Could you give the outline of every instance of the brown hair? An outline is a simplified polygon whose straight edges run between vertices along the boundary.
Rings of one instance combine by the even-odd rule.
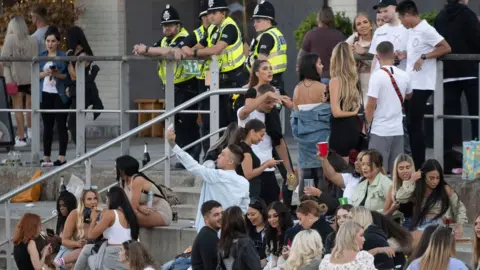
[[[275,92],[275,88],[272,85],[268,84],[263,84],[259,86],[257,91],[258,91],[259,94],[262,95],[268,92]]]
[[[345,205],[341,205],[336,209],[334,219],[335,219],[334,223],[336,227],[337,232],[339,228],[337,219],[337,215],[340,209],[341,210],[345,210],[349,212],[351,212],[351,211],[353,207],[353,205],[349,204],[343,204]]]
[[[13,241],[14,245],[16,246],[22,243],[27,244],[29,241],[34,239],[37,235],[39,231],[39,228],[41,224],[41,220],[40,216],[35,214],[29,213],[25,213],[17,225],[16,230],[14,234]]]
[[[419,266],[420,269],[427,269],[446,270],[448,267],[450,257],[455,257],[456,253],[455,244],[455,239],[452,233],[452,229],[441,226],[439,226],[432,235],[429,244],[425,253],[420,261]]]
[[[362,157],[369,156],[370,160],[370,168],[373,169],[373,165],[375,165],[380,171],[381,173],[383,166],[383,157],[380,152],[379,152],[375,150],[369,150],[365,152],[365,153]]]
[[[334,28],[335,24],[334,23],[334,15],[333,11],[331,7],[324,7],[318,12],[317,17],[317,23],[321,24],[329,28]]]
[[[479,239],[474,230],[473,235],[474,233],[473,245],[472,264],[476,269],[478,265],[480,258],[480,239]],[[480,218],[480,214],[479,213],[475,219],[476,220],[479,216]]]
[[[37,4],[32,7],[31,12],[40,18],[40,19],[45,20],[46,20],[47,14],[47,9],[44,5],[40,4]]]
[[[310,200],[306,200],[301,203],[298,207],[296,211],[298,213],[300,213],[304,215],[312,214],[316,217],[320,217],[320,215],[326,211],[326,206],[325,204],[321,204],[319,205],[316,201]]]
[[[142,270],[148,267],[155,268],[155,264],[154,261],[149,253],[145,248],[140,242],[132,241],[134,242],[128,241],[122,244],[125,251],[125,255],[129,265],[129,269],[134,270]]]
[[[259,79],[256,74],[260,69],[260,68],[262,65],[262,64],[266,63],[270,65],[271,64],[267,61],[269,60],[255,60],[252,67],[250,75],[249,85],[249,88],[253,88],[254,87],[259,83]]]

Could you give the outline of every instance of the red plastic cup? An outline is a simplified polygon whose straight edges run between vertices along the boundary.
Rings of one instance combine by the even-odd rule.
[[[317,144],[317,148],[321,157],[326,157],[328,154],[328,144],[329,146],[328,142],[320,142],[318,143]]]

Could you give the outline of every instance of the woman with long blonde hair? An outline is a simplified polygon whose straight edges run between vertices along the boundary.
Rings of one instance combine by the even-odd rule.
[[[357,148],[361,131],[357,120],[357,116],[361,103],[361,96],[358,86],[358,76],[355,59],[349,45],[345,42],[341,42],[333,50],[330,66],[330,73],[332,77],[329,85],[330,93],[330,99],[332,114],[329,147],[342,156],[348,162],[348,157],[351,150]]]
[[[408,229],[410,226],[411,220],[413,216],[413,209],[414,203],[410,201],[406,203],[398,203],[396,199],[396,195],[398,191],[402,186],[404,181],[408,181],[412,179],[421,177],[421,174],[419,172],[415,172],[415,166],[412,157],[406,154],[400,154],[395,160],[393,169],[392,174],[392,186],[387,193],[386,199],[383,211],[383,214],[387,216],[392,216],[397,210],[403,215],[401,225]]]
[[[96,189],[85,189],[83,192],[75,210],[71,211],[66,220],[63,231],[62,238],[62,245],[53,263],[62,269],[67,265],[75,263],[81,252],[82,248],[86,245],[87,241],[88,230],[90,226],[90,214],[92,210],[96,208],[100,200],[100,196]]]
[[[38,52],[36,39],[29,35],[28,27],[23,16],[15,16],[10,21],[7,28],[7,33],[1,53],[1,57],[32,57],[37,56]],[[18,89],[17,93],[11,93],[14,109],[18,109],[31,108],[31,66],[29,62],[3,62],[5,81],[8,89],[14,88]],[[27,146],[26,138],[31,136],[31,113],[27,112],[27,134],[25,134],[24,125],[24,119],[23,112],[16,112],[15,115],[17,124],[18,132],[14,147],[22,147]],[[6,141],[6,138],[0,138],[0,141]],[[26,98],[25,107],[23,101],[24,97]],[[7,134],[3,134],[5,137]]]
[[[455,258],[456,253],[455,238],[452,233],[452,229],[448,227],[439,226],[432,235],[427,249],[422,257],[413,261],[406,270],[428,270],[432,269],[439,270],[466,270],[468,269],[463,262]]]
[[[286,265],[285,270],[309,270],[318,269],[322,256],[322,252],[323,248],[322,239],[319,233],[316,230],[308,229],[300,232],[296,235],[292,244],[289,255]]]
[[[119,257],[121,262],[128,266],[129,270],[155,270],[155,264],[153,258],[143,245],[139,242],[131,240],[123,243],[120,249]]]
[[[374,257],[367,252],[362,250],[365,240],[363,235],[364,229],[358,223],[349,220],[340,226],[332,253],[325,256],[320,265],[318,270],[342,270],[353,269],[372,270],[376,269],[374,265]]]

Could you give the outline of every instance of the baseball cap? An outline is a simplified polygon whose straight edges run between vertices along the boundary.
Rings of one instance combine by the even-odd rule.
[[[380,0],[378,4],[373,7],[374,11],[375,10],[379,8],[390,6],[397,6],[397,0]]]

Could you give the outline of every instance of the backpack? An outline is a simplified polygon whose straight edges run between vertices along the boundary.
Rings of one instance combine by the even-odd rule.
[[[166,187],[166,186],[161,184],[157,184],[143,174],[138,174],[134,176],[132,180],[139,176],[143,176],[145,179],[151,183],[156,186],[160,193],[160,195],[158,194],[154,194],[155,197],[158,197],[164,199],[168,202],[170,206],[172,206],[180,204],[180,202],[179,198],[175,192],[170,188]],[[148,192],[142,191],[146,194]]]

